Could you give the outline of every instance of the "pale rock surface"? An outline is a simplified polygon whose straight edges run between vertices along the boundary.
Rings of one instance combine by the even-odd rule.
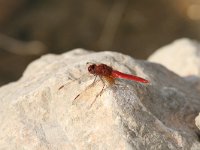
[[[200,94],[197,90],[192,88],[192,84],[188,81],[168,70],[163,66],[156,64],[134,59],[128,56],[112,52],[101,52],[95,53],[79,49],[60,55],[46,55],[30,64],[19,81],[0,87],[0,149],[19,150],[88,150],[133,150],[145,150],[185,149],[200,150],[199,131],[195,124],[195,118],[198,114],[200,109]],[[121,79],[117,80],[115,85],[106,88],[103,93],[95,102],[90,108],[90,106],[96,96],[102,88],[102,84],[99,79],[94,86],[87,88],[94,80],[94,76],[88,74],[87,69],[86,62],[105,63],[120,71],[137,75],[150,80],[151,84],[142,84]],[[74,102],[74,99],[79,93],[80,95]],[[64,88],[57,90],[64,84]]]
[[[195,122],[196,126],[200,129],[200,112],[199,115],[195,118]]]
[[[187,80],[192,84],[191,88],[194,89],[194,88],[200,91],[200,43],[194,40],[191,40],[186,38],[182,38],[177,40],[170,44],[163,47],[162,47],[153,53],[148,59],[151,62],[153,62],[161,64],[179,75],[183,77]],[[197,127],[200,128],[200,116],[199,116],[195,119]],[[200,113],[200,108],[199,111]]]
[[[185,38],[174,41],[173,43],[172,43],[163,47],[162,47],[153,53],[148,59],[149,61],[161,64],[181,76],[192,76],[194,75],[200,77],[200,44],[196,41]]]

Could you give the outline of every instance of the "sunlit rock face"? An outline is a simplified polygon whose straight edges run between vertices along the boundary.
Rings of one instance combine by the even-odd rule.
[[[80,49],[76,49],[61,55],[46,55],[30,64],[18,82],[11,83],[0,88],[0,149],[21,150],[21,149],[38,150],[67,150],[81,149],[85,150],[96,149],[100,150],[106,149],[113,150],[148,149],[152,150],[159,149],[199,149],[200,145],[199,138],[199,121],[198,117],[195,124],[195,118],[200,111],[200,94],[198,90],[191,81],[184,78],[165,68],[164,66],[146,61],[133,59],[132,57],[118,53],[112,52],[92,52]],[[103,83],[98,76],[94,84],[90,86],[94,79],[94,75],[89,74],[87,68],[87,62],[97,63],[99,64],[104,63],[116,70],[126,73],[136,75],[144,78],[150,81],[150,83],[141,83],[123,79],[115,79],[115,84],[110,85],[106,83],[106,86],[101,95],[97,96],[103,87]]]

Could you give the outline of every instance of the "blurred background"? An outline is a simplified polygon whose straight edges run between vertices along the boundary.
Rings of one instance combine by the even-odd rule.
[[[42,55],[46,53],[54,53],[59,54],[75,48],[83,48],[96,51],[103,51],[108,50],[121,52],[130,55],[135,58],[141,59],[145,59],[157,49],[165,45],[170,43],[178,38],[186,37],[198,40],[200,39],[200,0],[156,0],[152,1],[146,0],[41,0],[0,0],[0,85],[17,80],[22,74],[28,64]]]

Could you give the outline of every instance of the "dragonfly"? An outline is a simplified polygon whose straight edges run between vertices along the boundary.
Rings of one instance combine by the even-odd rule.
[[[111,67],[107,65],[102,63],[103,64],[90,64],[88,67],[88,72],[93,75],[95,76],[95,78],[92,84],[87,87],[91,87],[95,82],[97,77],[99,77],[103,84],[103,87],[99,93],[99,94],[96,95],[95,100],[91,103],[91,107],[93,105],[96,100],[98,96],[101,96],[103,92],[106,85],[105,81],[106,82],[109,83],[109,86],[115,84],[115,80],[118,79],[124,79],[133,81],[146,84],[149,83],[150,83],[150,81],[141,77],[136,76],[134,75],[128,74],[115,70]],[[78,94],[74,99],[73,101],[74,101],[82,94]],[[59,89],[59,90],[63,88],[64,86],[63,84]]]

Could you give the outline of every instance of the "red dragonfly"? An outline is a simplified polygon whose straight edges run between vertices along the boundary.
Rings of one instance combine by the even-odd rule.
[[[142,83],[149,83],[149,81],[143,78],[133,75],[123,73],[116,70],[113,70],[113,68],[105,64],[91,64],[90,66],[89,64],[88,71],[89,73],[94,75],[95,77],[95,78],[93,82],[89,87],[90,87],[95,83],[97,75],[99,77],[103,83],[103,87],[99,94],[95,96],[97,97],[95,99],[92,103],[91,106],[92,106],[98,96],[102,96],[101,95],[105,87],[105,81],[106,81],[111,85],[115,83],[115,79],[118,78],[120,78],[134,81]],[[80,95],[79,93],[75,98],[74,100],[76,100]],[[63,88],[64,86],[63,84],[59,89],[59,90]]]
[[[105,65],[107,64],[103,64],[95,65],[97,64],[93,64],[89,66],[88,69],[89,73],[90,73],[96,76],[104,77],[108,78],[107,77],[112,79],[114,80],[116,78],[120,78],[134,81],[144,83],[149,83],[149,81],[140,77],[128,74],[123,73],[116,70],[113,70],[113,68],[109,66]]]

